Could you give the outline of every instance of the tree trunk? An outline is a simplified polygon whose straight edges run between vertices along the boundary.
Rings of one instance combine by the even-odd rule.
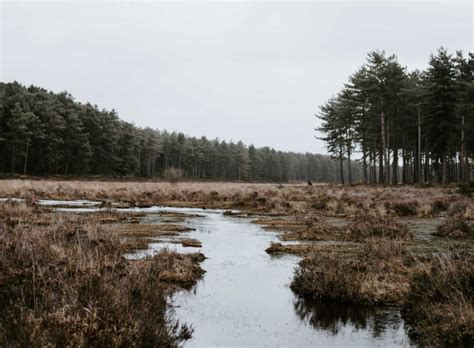
[[[405,184],[407,183],[407,179],[406,162],[406,150],[405,141],[405,137],[403,134],[402,139],[402,183]]]
[[[373,158],[372,151],[370,151],[369,154],[369,183],[372,184],[373,182]]]
[[[392,176],[393,180],[393,184],[398,184],[399,180],[398,175],[398,141],[397,137],[398,131],[398,125],[397,118],[395,118],[394,123],[394,135],[393,148],[394,146],[393,153],[393,163],[392,168],[393,166],[393,172]]]
[[[385,150],[385,121],[384,112],[382,111],[380,115],[381,128],[380,132],[381,140],[380,145],[379,166],[379,183],[383,183],[385,182],[384,169],[384,163],[386,162],[385,157],[386,157]]]
[[[15,145],[13,145],[12,148],[12,155],[11,170],[11,174],[14,175],[15,173]]]
[[[347,153],[348,157],[348,182],[350,186],[352,183],[352,177],[351,160],[351,154],[350,147],[349,145]]]
[[[137,165],[138,163],[137,173],[138,171],[138,176],[141,176],[141,153],[142,152],[138,151],[138,158]]]
[[[444,185],[447,181],[447,163],[446,159],[447,155],[443,154],[442,159],[442,166],[441,170],[442,170],[441,176],[442,182]]]
[[[26,145],[25,154],[23,173],[25,175],[26,175],[27,167],[28,155],[29,145],[29,141],[27,141]]]
[[[398,149],[394,148],[393,153],[393,163],[392,168],[393,166],[393,172],[392,176],[393,180],[393,184],[397,185],[399,183],[398,172]]]
[[[362,144],[363,174],[363,183],[366,184],[368,183],[367,162],[367,148],[366,144],[365,123],[365,108],[363,105],[362,112]]]
[[[424,171],[425,169],[425,174],[424,176],[425,182],[431,182],[430,163],[430,155],[428,151],[427,139],[426,141],[425,139],[425,166]]]
[[[418,182],[421,183],[423,182],[422,173],[422,164],[421,143],[421,116],[420,105],[417,105],[417,112],[418,116],[417,121],[417,126],[418,130],[417,135],[417,156],[418,154],[417,160],[417,164]]]
[[[386,148],[386,160],[385,165],[386,173],[385,178],[386,176],[386,182],[389,184],[391,184],[391,179],[390,160],[390,145],[391,147],[390,140],[390,125],[388,122],[386,125],[386,137],[387,141]]]
[[[465,163],[465,129],[464,131],[465,125],[465,119],[463,114],[461,117],[461,141],[460,160],[460,181],[466,181],[467,175]]]
[[[362,150],[363,160],[363,183],[366,184],[368,183],[367,163],[367,156],[365,148]]]
[[[340,172],[341,184],[344,185],[344,179],[343,162],[343,154],[342,147],[340,147],[340,157],[339,155],[340,161]]]

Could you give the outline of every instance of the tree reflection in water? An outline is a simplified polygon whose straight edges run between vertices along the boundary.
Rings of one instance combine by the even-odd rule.
[[[297,296],[294,297],[294,308],[296,313],[302,321],[310,323],[315,329],[324,331],[334,335],[338,334],[340,330],[348,326],[355,330],[367,330],[375,338],[382,336],[386,330],[395,331],[404,325],[403,321],[398,310],[391,308],[385,308],[364,306],[330,301],[313,300]]]

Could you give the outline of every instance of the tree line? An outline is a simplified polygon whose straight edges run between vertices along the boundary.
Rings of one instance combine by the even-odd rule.
[[[326,141],[329,152],[339,160],[339,172],[346,171],[349,183],[354,181],[351,165],[354,154],[358,155],[362,164],[362,180],[366,183],[388,183],[463,182],[472,180],[474,145],[474,56],[471,52],[465,57],[461,51],[451,54],[441,47],[436,53],[431,55],[427,69],[423,71],[416,70],[410,72],[400,65],[395,55],[388,56],[382,51],[369,52],[365,63],[351,75],[338,94],[323,104],[316,115],[323,123],[317,130],[322,135],[321,139]],[[343,163],[348,158],[347,165]]]
[[[100,109],[95,105],[79,103],[67,92],[55,93],[34,86],[26,87],[14,81],[13,83],[0,83],[0,173],[35,175],[93,175],[123,177],[129,176],[153,178],[163,177],[167,169],[174,168],[181,170],[187,179],[285,182],[294,181],[337,182],[337,162],[328,156],[277,151],[268,147],[258,148],[252,145],[247,146],[240,142],[230,142],[185,136],[181,133],[162,131],[149,128],[141,128],[120,119],[115,111]]]

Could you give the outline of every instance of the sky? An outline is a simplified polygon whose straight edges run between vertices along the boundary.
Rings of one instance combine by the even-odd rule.
[[[0,81],[5,82],[17,81],[25,85],[36,85],[55,92],[68,91],[80,102],[90,102],[103,108],[116,110],[120,118],[139,126],[183,132],[188,135],[236,141],[288,151],[326,153],[324,142],[315,139],[315,129],[319,124],[315,115],[319,106],[340,90],[350,74],[363,64],[368,52],[377,49],[396,54],[401,64],[410,70],[426,68],[430,54],[442,45],[450,51],[473,52],[473,2],[358,2],[144,2],[74,2],[0,1]]]

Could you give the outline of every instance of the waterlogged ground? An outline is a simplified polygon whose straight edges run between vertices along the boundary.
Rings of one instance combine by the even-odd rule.
[[[185,346],[196,347],[215,345],[229,346],[256,345],[315,346],[339,345],[362,346],[409,345],[403,324],[398,313],[390,310],[370,311],[358,308],[307,302],[295,296],[289,287],[294,268],[299,259],[294,256],[271,257],[263,251],[277,238],[276,234],[262,229],[248,220],[228,217],[216,212],[211,213],[199,212],[204,217],[191,219],[191,226],[197,229],[185,235],[200,240],[204,246],[200,250],[209,258],[201,265],[207,272],[202,280],[190,291],[183,291],[175,294],[171,300],[172,312],[178,319],[191,324],[195,330],[193,337]]]
[[[182,223],[195,229],[175,236],[164,236],[149,245],[148,249],[127,256],[131,258],[138,258],[153,254],[164,248],[185,252],[201,251],[207,258],[201,265],[207,272],[192,290],[175,293],[169,300],[170,314],[182,322],[190,324],[194,329],[193,338],[185,343],[185,347],[220,346],[356,346],[370,347],[391,346],[409,346],[410,342],[407,336],[404,324],[397,310],[368,308],[331,303],[308,301],[296,296],[289,287],[293,272],[300,258],[291,255],[271,256],[264,251],[273,242],[279,241],[277,233],[262,229],[248,219],[225,216],[222,211],[182,208],[149,207],[139,208],[116,209],[117,211],[146,213],[142,221],[148,224],[167,223],[169,218],[161,216],[161,212],[187,213],[189,217]],[[41,205],[52,206],[61,211],[84,212],[101,210],[94,201],[42,201]],[[179,241],[186,238],[196,239],[203,243],[201,248],[184,248]]]

